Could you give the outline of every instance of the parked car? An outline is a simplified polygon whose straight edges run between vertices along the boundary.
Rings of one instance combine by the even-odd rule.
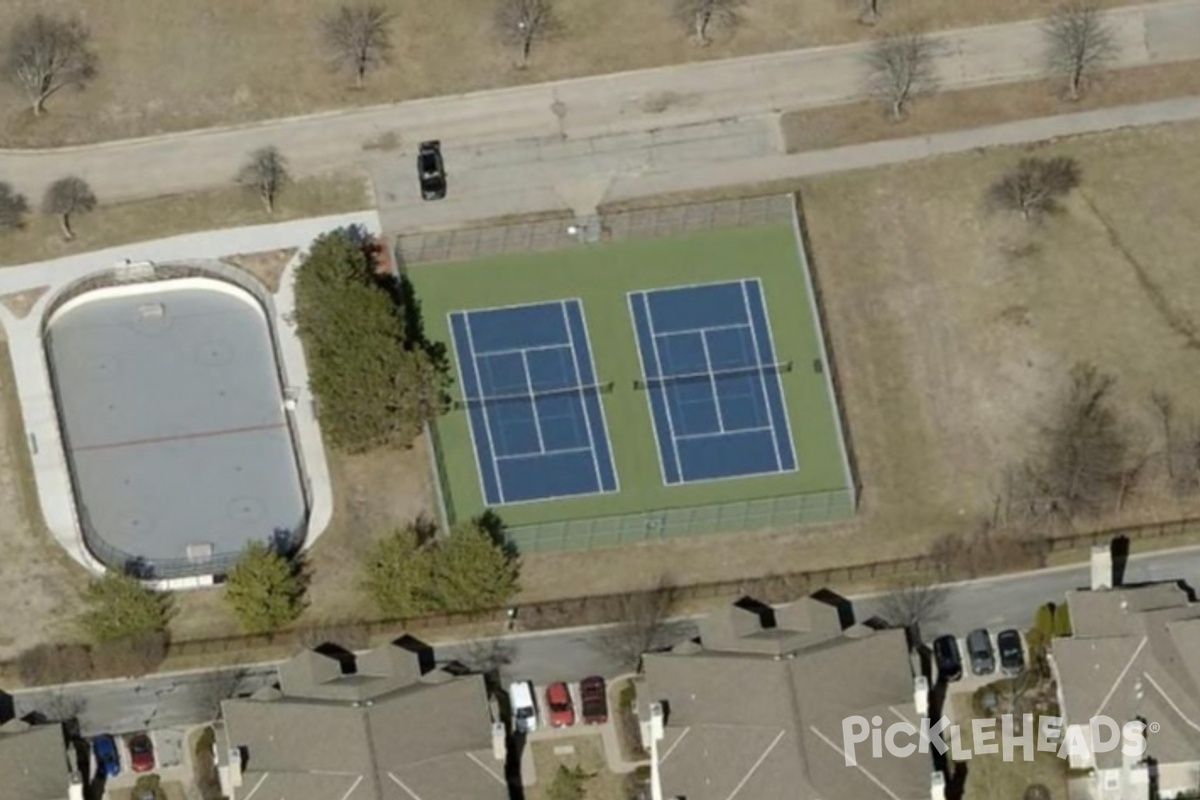
[[[933,653],[939,679],[944,681],[951,682],[961,679],[963,673],[961,656],[956,637],[949,635],[944,635],[936,639],[933,644]]]
[[[102,734],[93,738],[92,748],[96,763],[96,773],[112,778],[120,774],[120,762],[118,752],[114,738],[108,734]]]
[[[131,737],[127,743],[130,755],[130,766],[133,771],[139,773],[152,771],[155,766],[155,759],[152,741],[147,733],[140,733]]]
[[[991,675],[996,669],[995,655],[989,633],[986,629],[977,629],[968,634],[966,643],[972,671],[977,676]]]
[[[1012,675],[1020,673],[1024,668],[1025,662],[1022,639],[1020,633],[1014,629],[1008,629],[999,633],[997,637],[997,647],[999,652],[1001,669],[1005,674]]]
[[[509,694],[512,717],[516,732],[526,734],[534,732],[538,726],[537,711],[534,699],[534,693],[532,683],[528,681],[519,681],[511,684]]]
[[[600,676],[591,676],[584,679],[581,683],[581,700],[583,720],[585,724],[602,724],[608,721],[608,708],[605,679]]]
[[[549,724],[555,728],[571,726],[575,724],[575,715],[573,703],[567,685],[562,682],[556,682],[549,685],[546,689],[545,697],[548,708]]]
[[[440,148],[440,140],[430,140],[420,143],[417,159],[417,166],[422,198],[427,201],[444,199],[447,186],[443,160]]]

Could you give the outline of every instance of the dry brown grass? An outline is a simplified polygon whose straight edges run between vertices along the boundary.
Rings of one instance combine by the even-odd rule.
[[[286,248],[277,250],[245,254],[237,254],[221,259],[250,273],[272,293],[278,291],[283,273],[297,252],[297,248]]]
[[[566,31],[560,39],[535,48],[531,67],[522,71],[514,67],[514,53],[496,44],[491,25],[495,0],[444,0],[434,3],[391,3],[397,17],[392,27],[396,56],[391,64],[369,78],[364,90],[352,90],[350,78],[329,72],[320,47],[316,24],[339,0],[211,0],[191,4],[180,0],[10,0],[0,5],[0,35],[31,11],[80,14],[91,28],[100,63],[98,78],[83,92],[66,91],[51,99],[46,116],[35,120],[24,109],[23,97],[11,86],[0,85],[0,143],[10,146],[46,146],[130,137],[503,86],[855,40],[898,27],[947,28],[1007,21],[1046,14],[1045,0],[885,0],[884,17],[877,29],[856,23],[857,6],[849,0],[750,0],[743,25],[733,37],[704,48],[695,47],[670,15],[668,2],[647,4],[644,0],[555,0]],[[1100,6],[1120,6],[1122,0],[1101,0]]]
[[[24,291],[11,293],[0,297],[0,302],[15,316],[19,319],[24,319],[44,293],[48,290],[49,286],[43,286]]]
[[[1077,103],[1063,104],[1060,94],[1060,85],[1053,81],[1040,81],[932,94],[913,103],[908,118],[897,125],[879,104],[867,102],[785,113],[781,120],[788,153],[987,126],[1026,119],[1134,103],[1141,103],[1200,93],[1200,65],[1195,61],[1106,72],[1101,75],[1096,85]]]
[[[11,658],[36,644],[53,640],[78,638],[72,623],[80,602],[80,591],[87,579],[86,571],[73,562],[45,528],[40,509],[6,341],[0,335],[0,550],[4,555],[4,579],[0,581],[0,659]]]
[[[1026,788],[1032,784],[1041,784],[1049,788],[1051,800],[1064,800],[1068,797],[1067,786],[1068,762],[1053,753],[1038,751],[1031,762],[1024,761],[1024,749],[1019,745],[1014,745],[1013,760],[1009,762],[1004,761],[999,722],[995,726],[995,735],[990,743],[1001,747],[1000,753],[983,755],[975,754],[971,723],[971,699],[969,694],[960,694],[953,697],[954,710],[950,714],[961,726],[961,747],[972,752],[970,759],[960,764],[951,764],[951,768],[966,768],[963,796],[978,800],[1012,800],[1024,797]]]
[[[428,462],[424,442],[419,439],[411,449],[349,456],[327,449],[334,497],[334,516],[328,528],[307,553],[307,567],[311,580],[307,597],[310,606],[296,623],[298,627],[333,624],[350,620],[371,620],[379,617],[360,587],[362,558],[374,542],[396,527],[433,514]],[[173,639],[186,640],[232,636],[238,633],[235,620],[224,602],[222,589],[177,593],[171,628]],[[214,663],[222,663],[219,654],[215,654]]]
[[[590,777],[583,782],[584,800],[630,800],[626,788],[628,777],[611,772],[607,766],[600,737],[592,731],[582,735],[530,744],[537,783],[526,788],[525,796],[530,800],[551,800],[550,787],[560,765],[572,769],[578,766]],[[558,747],[573,747],[575,752],[559,755],[554,752]]]
[[[0,266],[11,266],[70,255],[128,243],[193,232],[267,223],[364,209],[373,206],[365,179],[359,175],[339,174],[301,180],[289,186],[279,201],[274,215],[267,215],[256,196],[237,186],[208,191],[100,206],[93,212],[71,218],[77,237],[69,242],[62,239],[55,219],[45,215],[31,215],[25,228],[0,235]]]
[[[842,400],[864,489],[859,518],[836,526],[722,537],[719,543],[700,537],[579,554],[548,554],[526,557],[523,581],[531,600],[580,594],[582,585],[599,592],[647,588],[666,571],[680,584],[825,568],[923,553],[942,534],[973,530],[1002,486],[1004,466],[1025,457],[1072,363],[1086,359],[1119,377],[1114,399],[1146,449],[1158,447],[1149,396],[1155,390],[1170,392],[1180,414],[1200,418],[1200,356],[1162,313],[1200,322],[1200,284],[1194,278],[1200,244],[1200,164],[1193,156],[1200,124],[1184,124],[1065,140],[1040,146],[975,153],[777,186],[802,189],[812,252],[843,391]],[[1075,156],[1082,166],[1083,188],[1068,200],[1064,213],[1033,229],[984,210],[983,191],[1006,167],[1028,152]],[[1196,514],[1200,498],[1179,500],[1159,490],[1151,467],[1148,484],[1120,514],[1096,524],[1130,523]],[[1141,266],[1141,277],[1111,240],[1097,210]]]

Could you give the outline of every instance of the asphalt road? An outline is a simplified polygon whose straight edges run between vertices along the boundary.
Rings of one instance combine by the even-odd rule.
[[[68,172],[87,179],[98,196],[109,201],[184,192],[229,184],[248,152],[264,145],[279,146],[298,175],[348,168],[379,152],[377,143],[385,137],[400,142],[400,150],[386,155],[407,163],[421,139],[438,138],[451,147],[551,137],[574,140],[677,127],[851,101],[864,96],[863,58],[868,42],[839,46],[814,48],[489,91],[208,130],[45,151],[0,151],[0,173],[26,196],[39,197],[44,186]],[[1032,79],[1044,73],[1043,35],[1037,20],[935,33],[937,77],[943,90]],[[1174,0],[1104,12],[1114,31],[1114,69],[1200,58],[1200,0]]]
[[[211,718],[221,696],[250,692],[274,682],[275,664],[262,664],[214,671],[171,674],[130,681],[110,681],[16,692],[13,700],[18,717],[38,710],[50,716],[77,713],[84,736],[102,732],[121,733],[200,722]],[[541,683],[557,680],[577,680],[590,674],[617,675],[627,670],[602,644],[610,629],[592,627],[506,636],[437,646],[434,652],[439,663],[457,661],[470,667],[496,665],[504,680],[528,679]],[[946,585],[942,616],[924,625],[923,632],[928,640],[943,633],[964,634],[975,627],[989,627],[993,632],[1009,627],[1024,629],[1031,625],[1034,609],[1044,601],[1061,601],[1066,591],[1087,586],[1091,576],[1088,565],[1077,566]],[[1125,572],[1125,583],[1171,580],[1200,581],[1200,548],[1133,557]],[[879,612],[879,596],[851,597],[858,621],[864,621]],[[678,620],[663,639],[665,644],[697,635],[693,620]]]

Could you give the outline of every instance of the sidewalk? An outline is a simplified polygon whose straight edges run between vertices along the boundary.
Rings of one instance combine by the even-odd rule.
[[[386,133],[398,134],[409,151],[422,138],[439,138],[453,146],[551,136],[575,139],[622,132],[643,131],[850,101],[863,96],[861,58],[869,44],[858,43],[679,66],[408,102],[390,106],[317,115],[226,129],[200,131],[54,151],[0,151],[0,176],[34,199],[49,182],[71,172],[87,179],[102,200],[115,201],[198,190],[230,183],[247,152],[270,143],[285,152],[298,176],[353,167],[363,161],[365,144]],[[938,33],[934,38],[938,46],[937,70],[943,90],[1031,79],[1042,74],[1042,36],[1038,20]],[[1116,34],[1115,69],[1200,58],[1200,0],[1180,0],[1118,9],[1105,13]]]

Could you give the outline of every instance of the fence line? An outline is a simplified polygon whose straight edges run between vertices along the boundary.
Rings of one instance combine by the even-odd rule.
[[[911,556],[807,571],[681,586],[672,590],[676,601],[702,600],[747,595],[772,603],[788,601],[822,588],[898,577],[938,580],[940,564],[928,553]],[[327,635],[366,644],[381,637],[474,623],[501,623],[507,618],[505,609],[489,609],[476,612],[435,614],[412,619],[328,622],[314,626],[283,631],[272,635],[251,635],[170,642],[167,657],[175,659],[220,653],[243,653],[248,657],[268,646],[294,651],[313,644],[314,636]],[[523,630],[539,630],[576,625],[620,622],[631,597],[650,592],[609,594],[527,604],[519,607],[518,620]],[[1026,543],[1038,556],[1107,542],[1124,537],[1131,541],[1161,539],[1200,530],[1200,517],[1173,521],[1072,533],[1056,538]],[[13,675],[16,661],[0,662],[0,670]]]

